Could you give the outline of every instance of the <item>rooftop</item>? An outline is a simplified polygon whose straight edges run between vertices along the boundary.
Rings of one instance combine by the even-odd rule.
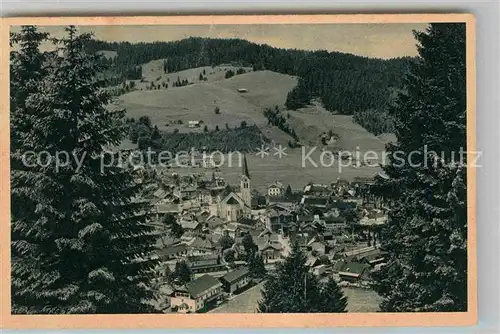
[[[307,198],[303,198],[302,203],[302,204],[309,205],[317,205],[326,206],[328,202],[328,199],[326,198],[308,197]]]
[[[192,297],[196,298],[203,294],[203,292],[221,285],[220,281],[213,277],[209,275],[205,275],[188,283],[185,286],[187,290]]]
[[[157,251],[157,253],[160,257],[173,255],[187,250],[187,246],[184,244],[178,244],[180,245],[176,245],[166,248],[162,249]]]
[[[229,272],[221,278],[223,279],[229,283],[232,283],[237,281],[242,278],[249,273],[249,271],[247,267],[242,267],[238,269],[230,272]]]

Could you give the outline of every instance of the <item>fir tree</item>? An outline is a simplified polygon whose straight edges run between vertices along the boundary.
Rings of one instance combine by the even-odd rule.
[[[225,235],[220,238],[219,243],[223,250],[230,248],[231,248],[234,243],[234,239],[228,235]]]
[[[151,138],[152,140],[156,140],[161,139],[161,135],[157,126],[156,124],[153,129],[151,134]]]
[[[465,24],[444,23],[430,25],[426,32],[416,32],[415,36],[419,43],[419,56],[412,65],[406,79],[406,89],[399,96],[391,112],[394,116],[398,144],[389,146],[389,163],[384,169],[390,178],[378,184],[374,190],[380,193],[392,205],[389,215],[389,224],[381,231],[382,247],[388,252],[387,265],[375,274],[376,284],[375,288],[384,299],[380,310],[390,312],[446,311],[467,311],[467,255],[466,244],[467,230],[465,157],[460,161],[458,152],[465,147],[466,90],[465,69]],[[413,151],[411,167],[407,161],[403,165],[394,157],[396,152],[403,152],[406,158]],[[425,151],[437,151],[437,156],[431,153],[426,156]]]
[[[174,271],[172,274],[173,279],[178,283],[182,285],[187,283],[190,282],[193,274],[188,264],[184,261],[180,261],[176,263]]]
[[[236,252],[232,249],[227,249],[225,252],[224,256],[224,260],[229,263],[235,261]]]
[[[251,277],[255,279],[262,279],[266,277],[267,275],[267,271],[265,267],[264,261],[261,255],[251,251],[248,254],[248,265]]]
[[[257,245],[255,244],[251,235],[250,234],[246,234],[243,238],[242,240],[242,244],[247,255],[249,259],[254,256],[258,249]]]
[[[277,274],[271,276],[264,285],[262,295],[262,299],[259,303],[258,311],[261,313],[304,313],[321,312],[322,298],[320,285],[315,276],[311,274],[309,268],[306,264],[306,257],[296,242],[291,253],[282,264],[278,265]]]
[[[175,222],[171,225],[170,232],[171,236],[176,237],[174,238],[179,238],[184,234],[184,230],[182,226],[179,223]]]
[[[21,147],[25,148],[29,143],[24,136],[28,133],[31,124],[34,120],[33,112],[26,104],[26,100],[32,95],[39,92],[40,87],[40,83],[47,73],[49,67],[45,64],[50,54],[40,52],[39,47],[41,43],[47,40],[49,34],[40,32],[33,26],[22,26],[20,33],[12,33],[10,42],[11,46],[18,45],[18,50],[12,50],[10,54],[10,112],[11,152],[15,152]],[[10,162],[16,164],[16,158]]]
[[[66,29],[68,36],[57,42],[59,54],[51,59],[52,67],[39,86],[39,92],[30,92],[26,98],[26,105],[37,117],[31,120],[31,128],[22,129],[23,142],[18,151],[29,149],[39,152],[46,151],[55,156],[56,152],[67,152],[83,159],[80,167],[72,160],[57,170],[53,165],[13,166],[11,173],[12,261],[12,312],[17,314],[92,313],[140,313],[154,311],[146,303],[153,295],[149,287],[153,277],[156,261],[150,260],[155,238],[152,228],[146,225],[149,208],[141,201],[134,201],[140,190],[130,173],[121,168],[112,166],[102,170],[100,158],[105,147],[119,144],[125,133],[122,111],[110,111],[106,107],[110,100],[99,74],[104,70],[100,55],[85,52],[91,37],[86,34],[78,35],[74,26]],[[14,56],[13,66],[17,66],[19,59]],[[14,84],[14,97],[18,93]]]
[[[327,282],[322,288],[322,297],[320,303],[320,308],[322,312],[329,313],[340,313],[347,312],[346,308],[347,306],[347,298],[341,289],[332,277]]]

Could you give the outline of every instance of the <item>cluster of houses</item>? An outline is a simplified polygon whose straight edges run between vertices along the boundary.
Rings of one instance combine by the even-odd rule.
[[[176,236],[166,232],[157,240],[156,252],[163,268],[168,267],[172,272],[178,262],[183,261],[188,265],[195,278],[188,283],[174,288],[170,295],[170,309],[179,312],[203,312],[217,305],[224,295],[230,297],[245,289],[252,282],[245,259],[244,237],[250,235],[268,270],[272,271],[273,267],[288,255],[293,244],[297,243],[307,255],[307,262],[313,273],[321,277],[333,276],[339,281],[361,286],[369,285],[370,273],[384,263],[384,255],[379,248],[380,242],[379,229],[387,222],[386,205],[370,193],[368,181],[350,182],[338,180],[329,185],[309,183],[302,190],[293,192],[278,181],[268,185],[266,194],[262,195],[253,190],[247,161],[244,156],[239,187],[229,186],[220,175],[213,173],[207,177],[191,175],[182,177],[176,174],[159,176],[147,195],[154,208],[156,224],[160,226],[169,224],[164,217],[173,217],[180,231]],[[232,240],[230,247],[221,244],[223,238]]]

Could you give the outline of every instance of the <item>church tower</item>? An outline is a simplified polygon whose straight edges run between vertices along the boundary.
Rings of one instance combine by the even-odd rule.
[[[251,208],[251,189],[250,176],[248,171],[248,167],[246,157],[244,154],[243,160],[242,173],[240,185],[241,189],[241,199],[244,201],[245,205]]]

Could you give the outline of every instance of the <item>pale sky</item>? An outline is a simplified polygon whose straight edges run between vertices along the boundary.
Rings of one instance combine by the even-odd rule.
[[[391,24],[284,24],[264,25],[260,24],[246,25],[168,25],[118,26],[79,26],[81,32],[93,32],[97,39],[113,41],[145,42],[178,40],[190,37],[234,38],[244,39],[258,43],[263,43],[278,47],[311,50],[322,50],[346,52],[364,56],[382,58],[389,58],[405,56],[413,56],[417,54],[416,43],[411,30],[424,30],[428,25],[422,23],[408,24],[395,23]],[[57,26],[50,27],[40,27],[40,29],[49,32],[55,37],[62,37],[62,28]]]

